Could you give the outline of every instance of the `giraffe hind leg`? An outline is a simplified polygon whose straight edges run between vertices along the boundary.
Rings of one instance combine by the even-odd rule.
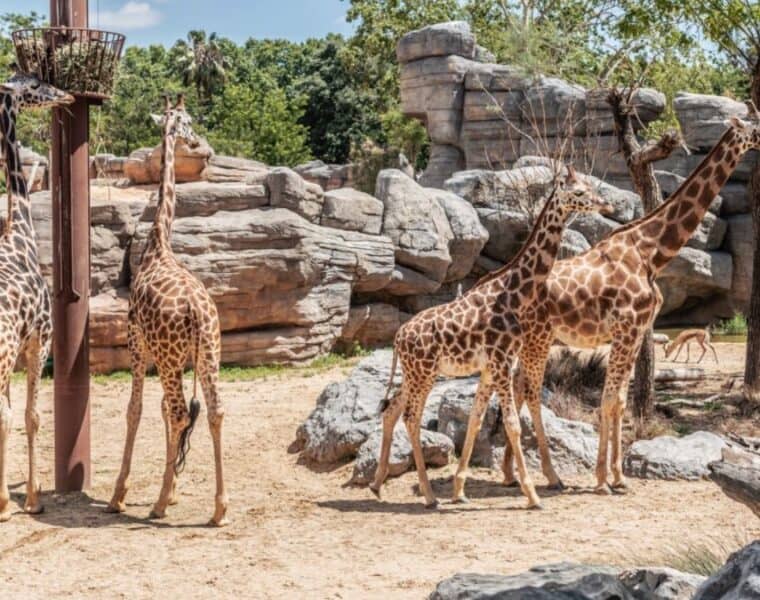
[[[227,516],[229,500],[225,484],[223,464],[222,427],[225,414],[224,406],[218,394],[219,364],[220,360],[218,343],[213,343],[206,347],[200,349],[197,361],[197,376],[202,388],[205,402],[207,407],[207,419],[213,443],[215,466],[215,510],[209,524],[219,527],[226,526],[230,522]]]
[[[394,429],[397,422],[405,406],[403,386],[390,400],[388,405],[383,412],[383,433],[381,450],[373,482],[370,484],[369,488],[378,499],[380,499],[382,486],[387,477],[389,469],[389,461]]]

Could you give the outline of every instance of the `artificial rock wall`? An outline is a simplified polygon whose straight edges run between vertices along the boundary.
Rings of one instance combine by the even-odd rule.
[[[398,42],[397,57],[401,67],[401,99],[403,112],[424,122],[432,142],[430,163],[419,181],[424,185],[453,190],[463,178],[487,177],[481,172],[507,173],[528,156],[550,152],[564,144],[573,150],[574,162],[589,173],[622,190],[633,189],[616,137],[611,112],[603,90],[590,90],[556,78],[527,76],[511,65],[494,64],[488,52],[479,47],[466,22],[436,24],[407,34]],[[756,155],[750,152],[730,179],[697,233],[659,281],[666,299],[659,323],[686,324],[730,316],[734,310],[746,310],[751,287],[752,231],[746,188]],[[688,150],[678,150],[655,166],[665,196],[673,192],[700,162],[725,129],[725,120],[731,116],[747,116],[746,106],[729,98],[682,93],[675,98],[674,107]],[[654,89],[638,89],[634,99],[641,128],[659,117],[665,108],[665,96]],[[586,240],[593,243],[596,236],[593,232]],[[503,252],[495,260],[509,259]],[[607,232],[615,228],[608,222]]]

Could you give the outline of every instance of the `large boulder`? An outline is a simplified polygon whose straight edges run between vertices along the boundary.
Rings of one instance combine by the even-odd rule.
[[[399,170],[385,169],[378,175],[375,196],[384,203],[383,232],[393,241],[397,263],[421,274],[425,277],[439,283],[443,281],[452,262],[449,246],[454,238],[446,213],[438,201],[421,186]]]
[[[411,315],[400,310],[397,306],[385,303],[376,302],[362,305],[354,306],[350,308],[348,319],[341,334],[341,342],[348,347],[357,344],[363,348],[373,348],[392,344],[396,331]]]
[[[694,600],[751,600],[760,598],[760,541],[755,541],[730,556],[726,563],[720,570],[701,585],[694,596]]]
[[[192,183],[177,184],[175,188],[176,197],[175,212],[175,218],[182,218],[190,216],[209,216],[221,210],[232,211],[238,211],[262,207],[269,205],[269,199],[266,187],[261,184],[250,184],[233,182],[223,183],[196,182]],[[158,194],[154,193],[151,197],[150,202],[145,211],[141,216],[141,221],[154,222]]]
[[[537,566],[524,573],[509,576],[478,574],[458,574],[439,583],[429,600],[487,600],[491,599],[510,600],[541,600],[553,598],[564,598],[578,600],[595,600],[600,599],[633,600],[637,597],[618,579],[619,570],[612,567],[591,566],[568,563],[561,563],[551,565]]]
[[[526,572],[512,576],[468,574],[458,574],[439,583],[430,600],[485,600],[489,599],[541,600],[555,598],[582,600],[689,600],[699,584],[703,581],[703,577],[663,567],[641,567],[625,570],[613,567],[561,563],[534,567]]]
[[[296,432],[296,443],[302,457],[316,463],[331,463],[355,456],[361,446],[380,423],[380,409],[390,378],[391,351],[384,350],[375,352],[356,366],[348,378],[343,381],[330,384],[318,397],[316,407]],[[395,382],[400,383],[400,375],[397,371]]]
[[[481,223],[477,213],[471,204],[455,194],[442,190],[429,189],[428,193],[442,206],[448,219],[453,236],[449,246],[449,251],[452,260],[445,277],[445,282],[459,281],[468,275],[472,269],[476,260],[487,241],[489,236],[488,232]]]
[[[175,179],[178,183],[185,182],[199,181],[205,178],[205,172],[214,153],[212,147],[203,139],[198,146],[191,147],[183,141],[178,142],[175,147]],[[160,182],[162,144],[152,148],[141,148],[131,153],[124,165],[124,175],[134,184],[147,184]]]
[[[366,441],[359,448],[354,466],[351,483],[359,485],[369,484],[373,480],[379,459],[382,441],[382,429],[379,428],[372,432]],[[420,431],[420,441],[426,466],[439,467],[447,465],[452,457],[454,448],[451,439],[442,434],[424,429]],[[394,429],[389,462],[389,477],[396,477],[415,467],[412,449],[405,426],[399,422]]]
[[[723,96],[708,95],[679,92],[673,100],[673,107],[677,118],[681,126],[682,134],[687,145],[691,148],[699,150],[709,150],[720,138],[727,128],[726,120],[734,115],[745,119],[749,111],[746,104]]]
[[[681,307],[690,299],[702,299],[727,292],[731,289],[733,268],[732,256],[728,252],[716,251],[708,252],[687,246],[682,248],[679,252],[668,264],[656,280],[664,296],[664,302],[659,315],[665,315]]]
[[[592,426],[582,422],[563,419],[546,407],[542,405],[542,419],[549,444],[552,450],[553,464],[560,474],[573,474],[585,472],[595,464],[598,447],[598,437]],[[442,393],[438,413],[437,429],[452,439],[458,453],[462,448],[474,397],[478,384],[478,377],[458,380],[457,386],[450,386]],[[484,467],[497,467],[501,461],[506,440],[500,414],[498,399],[495,395],[491,400],[484,416],[482,426],[474,446],[471,464]],[[532,468],[540,467],[538,446],[529,412],[525,406],[520,414],[522,429],[521,441],[527,464]]]
[[[234,183],[263,184],[270,169],[267,165],[258,161],[237,157],[213,155],[209,160],[203,178],[211,183]]]
[[[405,63],[428,57],[456,55],[471,59],[475,57],[475,38],[471,31],[468,23],[463,21],[454,21],[427,26],[407,33],[399,40],[396,50],[396,56],[399,63]]]
[[[322,226],[361,232],[371,234],[380,234],[382,227],[384,206],[382,202],[370,195],[352,188],[343,188],[325,192],[324,205],[321,217]]]
[[[319,185],[307,182],[295,172],[286,167],[278,167],[271,170],[266,178],[266,185],[269,191],[270,204],[272,207],[285,208],[301,216],[312,223],[319,223],[324,203],[324,197],[322,189]]]
[[[699,431],[680,438],[669,436],[662,436],[649,440],[640,440],[633,443],[625,453],[623,464],[626,475],[647,479],[686,480],[696,480],[705,478],[709,475],[708,464],[721,459],[722,451],[727,445],[724,439],[710,432]]]
[[[315,160],[296,166],[293,170],[303,177],[306,181],[318,184],[323,190],[327,191],[351,186],[353,177],[353,164],[347,164],[340,165],[336,164],[327,164],[320,160]]]
[[[586,132],[585,116],[586,112],[586,92],[584,88],[570,83],[561,79],[548,77],[540,77],[534,84],[526,89],[522,112],[524,120],[544,136],[584,136]]]
[[[117,370],[122,370],[130,368],[130,358],[127,346],[128,289],[123,288],[109,293],[104,293],[91,297],[89,303],[90,312],[89,319],[90,369],[92,373],[107,373]]]

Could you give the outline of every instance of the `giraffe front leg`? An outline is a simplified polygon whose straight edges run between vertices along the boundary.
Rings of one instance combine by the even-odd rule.
[[[41,374],[48,353],[50,334],[40,331],[30,339],[26,351],[27,377],[27,403],[25,413],[25,423],[27,438],[29,471],[27,483],[27,495],[24,506],[24,511],[30,514],[39,514],[43,512],[44,508],[40,500],[41,489],[37,475],[37,435],[40,423],[40,417],[37,408],[38,391]]]
[[[147,365],[147,353],[141,333],[135,324],[130,323],[128,327],[128,347],[131,355],[132,373],[132,384],[131,395],[127,411],[127,430],[121,468],[115,486],[112,498],[105,510],[111,513],[120,513],[126,510],[125,499],[129,486],[129,477],[134,446],[137,432],[141,418],[142,411],[144,378]]]
[[[492,392],[491,384],[487,373],[483,373],[473,403],[469,417],[465,440],[453,484],[453,503],[465,503],[469,501],[464,493],[464,489],[473,447],[482,425],[483,417],[487,408]]]
[[[8,442],[11,426],[11,411],[9,398],[6,392],[0,395],[0,522],[4,522],[9,520],[11,516],[10,497],[7,478],[8,456]],[[0,389],[7,389],[3,385]]]
[[[527,508],[536,509],[541,509],[540,499],[537,494],[526,465],[521,443],[521,425],[514,401],[511,377],[509,373],[509,367],[514,360],[507,360],[507,368],[501,367],[503,371],[494,377],[495,386],[501,402],[503,423],[505,428],[507,437],[512,448],[520,479],[520,486],[528,501]]]
[[[405,407],[405,397],[403,383],[401,388],[391,399],[383,414],[383,433],[381,449],[378,463],[373,481],[370,485],[370,489],[379,500],[381,497],[381,489],[388,475],[389,467],[390,453],[395,426],[401,414]]]

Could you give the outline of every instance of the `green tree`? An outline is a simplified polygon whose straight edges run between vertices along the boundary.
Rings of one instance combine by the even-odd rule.
[[[227,70],[230,61],[224,56],[222,40],[213,32],[207,37],[206,32],[201,30],[193,30],[188,33],[187,42],[179,41],[172,50],[172,67],[180,76],[185,86],[194,86],[200,104],[207,107],[210,103],[213,95],[221,90],[227,79]]]
[[[303,98],[289,95],[264,74],[260,74],[256,79],[248,84],[228,84],[222,94],[215,99],[207,120],[209,142],[218,152],[256,159],[271,165],[295,165],[311,158],[307,143],[308,130],[299,121],[303,113]]]

